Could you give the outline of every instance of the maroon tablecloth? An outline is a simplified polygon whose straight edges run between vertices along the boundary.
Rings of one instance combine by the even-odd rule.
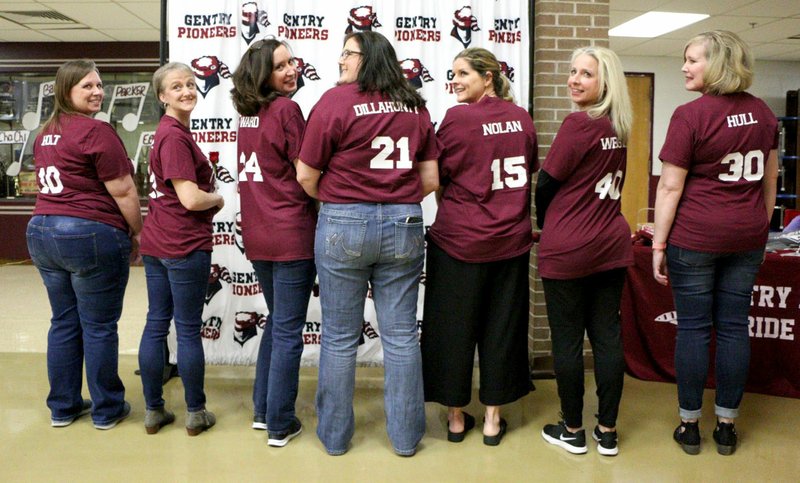
[[[750,315],[751,360],[747,391],[800,399],[800,328],[795,325],[800,316],[800,257],[768,254],[754,287]],[[651,248],[646,246],[634,246],[635,265],[629,268],[622,298],[621,314],[626,366],[629,374],[640,379],[669,382],[675,382],[674,361],[676,322],[671,289],[657,284],[652,275]],[[708,387],[714,387],[714,347],[712,342]]]

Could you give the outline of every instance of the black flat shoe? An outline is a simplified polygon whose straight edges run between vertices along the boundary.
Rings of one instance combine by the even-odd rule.
[[[505,434],[507,429],[507,421],[501,417],[499,425],[500,427],[498,434],[493,436],[483,435],[483,441],[485,445],[494,446],[499,445]]]
[[[457,443],[463,441],[467,432],[475,427],[475,418],[469,414],[463,411],[464,421],[464,430],[460,432],[453,432],[449,430],[449,421],[448,423],[447,441]]]

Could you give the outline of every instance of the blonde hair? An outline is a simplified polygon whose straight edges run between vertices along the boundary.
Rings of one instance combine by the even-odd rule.
[[[487,73],[492,73],[492,85],[495,95],[507,101],[514,102],[514,98],[510,91],[510,83],[508,79],[502,72],[500,64],[494,54],[488,50],[483,48],[469,48],[462,51],[453,60],[461,58],[467,61],[472,69],[476,71],[481,77],[485,78]]]
[[[163,93],[165,87],[163,83],[167,75],[174,70],[182,71],[193,76],[195,75],[191,67],[181,62],[170,62],[163,65],[157,69],[153,75],[152,83],[157,99],[161,93]]]
[[[749,47],[739,36],[732,32],[723,30],[715,30],[699,34],[687,42],[684,48],[684,57],[689,46],[702,44],[705,48],[705,56],[707,64],[703,74],[703,92],[714,95],[722,95],[746,91],[753,83],[753,56]]]
[[[595,103],[586,112],[591,118],[598,118],[604,116],[609,117],[617,137],[623,144],[627,143],[631,131],[633,114],[625,77],[620,60],[612,50],[606,48],[592,46],[575,49],[572,54],[571,63],[580,55],[589,55],[597,61],[598,65],[597,79],[600,87],[600,94]]]

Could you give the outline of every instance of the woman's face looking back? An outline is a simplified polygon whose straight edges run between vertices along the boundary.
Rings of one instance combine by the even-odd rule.
[[[339,84],[344,84],[356,82],[361,65],[363,54],[358,43],[355,38],[351,37],[345,43],[338,62],[339,63],[340,77],[338,81]]]
[[[84,77],[75,85],[69,90],[70,101],[75,111],[87,115],[91,115],[100,111],[104,95],[101,79],[97,71],[92,71]]]

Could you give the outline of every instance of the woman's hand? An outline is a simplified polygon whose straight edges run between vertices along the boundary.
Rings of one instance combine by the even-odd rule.
[[[657,283],[666,286],[668,283],[668,275],[667,271],[665,250],[661,249],[654,249],[652,253],[653,276]]]

